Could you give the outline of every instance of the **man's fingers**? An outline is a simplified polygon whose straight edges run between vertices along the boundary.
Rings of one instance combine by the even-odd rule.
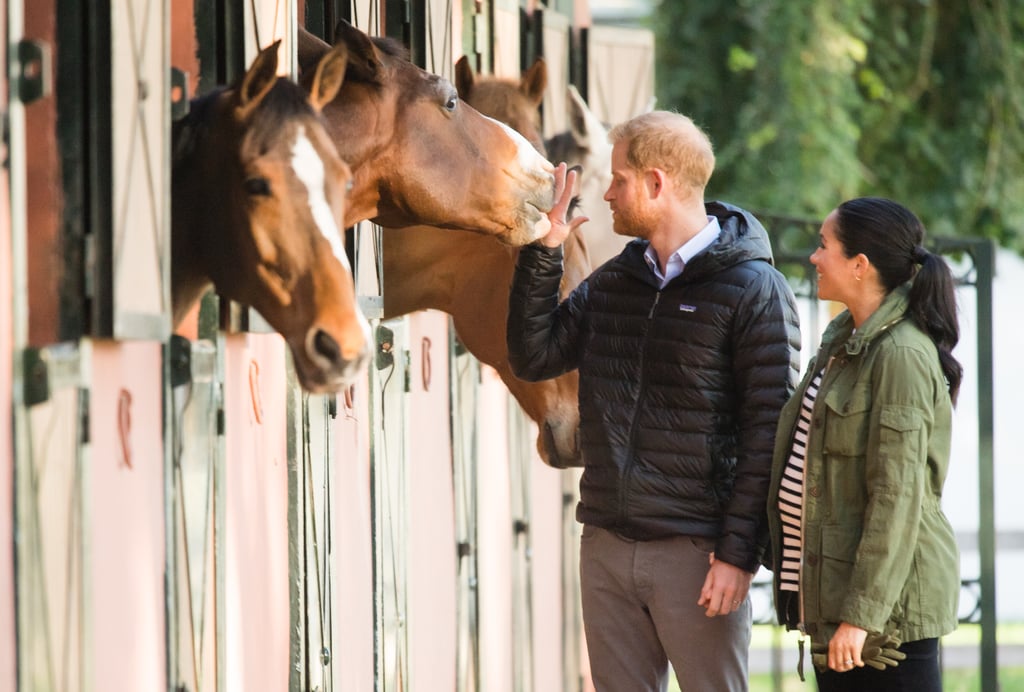
[[[577,216],[570,220],[568,223],[570,231],[578,227],[589,220],[589,217],[583,216]]]
[[[553,211],[559,219],[564,220],[566,211],[572,199],[572,190],[574,189],[577,173],[574,171],[569,171],[564,180],[561,190],[556,190],[556,203]],[[564,164],[559,165],[564,166]]]
[[[560,203],[564,195],[565,190],[569,187],[567,184],[568,180],[568,176],[566,164],[563,162],[557,165],[554,172],[554,176],[555,186],[554,190],[555,194],[556,206]]]

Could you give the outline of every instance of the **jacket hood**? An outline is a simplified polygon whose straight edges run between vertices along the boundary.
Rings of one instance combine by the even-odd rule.
[[[687,264],[686,275],[694,278],[714,274],[723,269],[751,260],[762,260],[774,265],[772,249],[766,229],[754,215],[739,207],[720,201],[705,202],[706,213],[718,219],[721,230],[719,238],[710,246],[695,257]],[[629,243],[621,256],[632,264],[638,261],[643,264],[642,256],[649,245],[648,240],[636,239]]]
[[[722,267],[750,260],[762,260],[774,264],[772,249],[768,234],[761,222],[749,212],[739,207],[720,201],[712,201],[705,204],[707,215],[717,217],[722,230],[719,241],[708,248],[707,254],[719,262]]]

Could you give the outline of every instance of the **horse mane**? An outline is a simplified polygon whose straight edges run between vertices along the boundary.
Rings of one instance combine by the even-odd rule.
[[[398,40],[390,37],[381,37],[367,36],[375,48],[382,54],[402,61],[411,63],[410,53],[406,46]],[[355,61],[355,56],[350,51],[349,58],[349,68],[346,72],[346,81],[355,82],[378,87],[384,86],[379,79],[375,69],[360,69],[360,63]],[[300,66],[300,70],[305,71],[307,66]]]
[[[188,111],[185,116],[173,122],[172,127],[172,169],[176,168],[191,160],[207,137],[213,109],[213,105],[226,90],[226,87],[219,87],[204,95],[190,101]]]
[[[370,37],[375,46],[385,54],[394,57],[407,61],[411,61],[409,50],[401,41],[391,37]]]
[[[219,87],[190,101],[188,113],[172,125],[172,170],[188,162],[208,140],[216,104],[230,88]],[[303,113],[314,114],[303,89],[286,78],[280,78],[263,98],[251,114],[255,125],[248,130],[255,136],[256,146],[261,149],[264,140],[277,134],[274,124],[284,122]],[[265,123],[270,126],[261,126]]]

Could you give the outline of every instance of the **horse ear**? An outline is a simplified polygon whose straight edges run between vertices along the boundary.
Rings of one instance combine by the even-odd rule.
[[[242,118],[258,105],[276,83],[277,79],[278,54],[281,40],[277,40],[269,46],[261,50],[244,76],[238,91],[239,104],[238,109]]]
[[[297,34],[297,54],[299,70],[300,74],[312,70],[331,49],[330,45],[304,28],[299,27]]]
[[[383,68],[377,49],[368,35],[358,29],[345,20],[340,20],[335,28],[334,45],[344,44],[348,50],[348,76],[360,81],[378,84],[382,83],[381,75]]]
[[[574,138],[579,145],[589,147],[594,145],[605,133],[606,128],[597,116],[591,111],[579,92],[574,85],[570,84],[567,89],[570,110],[569,119],[570,130]]]
[[[547,86],[548,77],[546,63],[543,58],[538,57],[533,64],[522,76],[520,84],[520,90],[534,103],[539,106],[543,99],[545,90]]]
[[[578,144],[585,144],[588,139],[587,122],[586,115],[587,107],[582,97],[575,86],[570,84],[567,88],[569,111],[568,118],[571,134]]]
[[[331,49],[319,62],[310,88],[310,102],[314,109],[318,112],[335,98],[343,83],[348,62],[348,49],[343,43]]]
[[[460,99],[467,102],[470,97],[475,80],[474,71],[467,56],[463,55],[455,64],[455,85]]]

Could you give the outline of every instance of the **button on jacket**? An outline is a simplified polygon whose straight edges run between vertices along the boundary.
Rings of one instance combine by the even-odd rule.
[[[649,243],[634,239],[621,254],[599,268],[560,305],[561,250],[532,245],[521,249],[513,281],[508,328],[510,363],[516,375],[528,380],[547,379],[578,367],[580,378],[580,443],[584,466],[576,519],[616,532],[625,538],[645,540],[683,534],[713,537],[717,558],[752,572],[757,568],[765,541],[764,511],[778,414],[796,382],[799,329],[793,294],[783,276],[774,268],[767,234],[759,222],[744,210],[718,202],[706,203],[707,215],[717,217],[722,230],[717,241],[690,260],[681,274],[662,288],[642,257]]]
[[[958,553],[952,529],[939,504],[950,457],[951,401],[933,341],[905,316],[909,284],[894,290],[854,334],[850,313],[844,312],[830,324],[796,394],[782,411],[768,505],[773,564],[781,563],[782,537],[778,506],[779,487],[805,388],[818,370],[826,369],[812,415],[804,472],[803,557],[799,596],[807,632],[818,642],[827,642],[841,621],[875,632],[899,631],[903,642],[942,636],[956,628],[959,585]],[[779,609],[779,621],[795,629],[800,615],[791,609]],[[775,602],[780,605],[779,574],[775,573]]]

